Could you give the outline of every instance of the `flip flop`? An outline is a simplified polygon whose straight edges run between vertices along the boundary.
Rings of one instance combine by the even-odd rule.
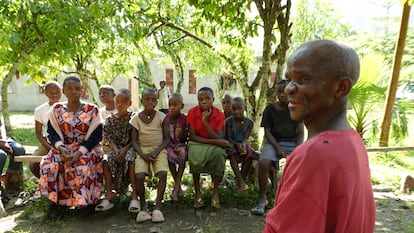
[[[139,204],[138,200],[134,199],[132,200],[131,200],[129,204],[128,211],[131,213],[138,213],[140,210],[140,202]]]
[[[164,217],[161,211],[157,209],[155,210],[153,210],[152,215],[152,222],[155,223],[163,222],[164,221]]]
[[[194,200],[194,205],[193,203],[194,208],[199,208],[204,207],[204,204],[202,199],[201,197],[199,198]]]
[[[260,204],[258,204],[254,206],[251,210],[252,214],[257,215],[263,215],[265,211],[265,206]]]
[[[211,206],[216,209],[220,209],[221,208],[220,203],[219,201],[215,199],[211,199]]]
[[[142,223],[144,222],[152,219],[151,215],[147,212],[145,211],[140,211],[137,216],[136,218],[136,222],[138,223]]]
[[[106,199],[104,199],[100,204],[95,207],[95,211],[106,211],[112,208],[113,208],[114,204],[109,201]]]
[[[244,192],[250,189],[249,188],[249,187],[246,183],[242,189],[241,190],[237,184],[235,187],[235,188],[237,191]]]

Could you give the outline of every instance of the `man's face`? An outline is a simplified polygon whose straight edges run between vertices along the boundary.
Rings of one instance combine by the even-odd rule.
[[[295,51],[289,59],[287,65],[286,78],[289,82],[285,88],[285,93],[287,97],[291,118],[294,120],[304,120],[306,123],[324,116],[328,114],[335,101],[333,85],[333,80],[335,77],[334,69],[326,57],[322,57],[318,52],[318,50],[313,50],[306,47],[296,51]]]

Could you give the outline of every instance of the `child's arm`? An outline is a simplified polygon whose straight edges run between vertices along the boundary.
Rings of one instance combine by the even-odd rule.
[[[223,147],[225,147],[229,145],[229,142],[225,139],[220,138],[216,139],[206,138],[198,135],[195,130],[191,128],[191,125],[189,128],[190,135],[189,137],[191,141],[193,141],[205,144],[210,144],[217,145]]]
[[[203,111],[202,114],[202,123],[209,136],[210,139],[222,139],[223,134],[222,130],[221,130],[217,132],[212,129],[208,121],[211,114],[213,110],[211,109],[208,111]]]
[[[232,137],[232,133],[231,129],[232,125],[232,121],[228,119],[225,122],[225,127],[226,131],[225,129],[226,134],[225,137],[228,141],[234,145],[238,145],[239,143],[233,140]]]
[[[163,120],[162,125],[163,140],[162,142],[158,147],[158,148],[151,152],[150,151],[150,156],[155,159],[163,149],[165,149],[168,144],[169,144],[171,139],[170,140],[168,125],[165,120],[164,122]]]
[[[126,145],[126,146],[119,149],[116,155],[117,157],[116,156],[117,161],[122,162],[125,160],[125,156],[128,150],[131,148],[132,144],[130,143]]]
[[[131,142],[132,146],[134,149],[138,154],[141,158],[147,162],[154,160],[150,157],[150,155],[143,152],[140,145],[138,136],[139,134],[137,129],[133,127],[132,129],[131,136]]]
[[[277,155],[279,155],[283,157],[286,157],[286,153],[282,147],[278,144],[276,138],[272,135],[271,130],[270,128],[265,128],[265,136],[267,140],[275,149],[277,153]]]
[[[304,140],[304,123],[305,122],[301,121],[299,122],[298,122],[296,126],[297,140],[297,145],[302,144]]]
[[[47,148],[49,151],[52,147],[46,139],[43,134],[43,127],[46,127],[46,125],[44,126],[41,122],[35,121],[35,133],[36,137],[40,144]]]
[[[245,118],[246,124],[249,123],[249,125],[245,134],[242,140],[241,144],[246,144],[251,134],[253,126],[254,126],[254,122],[250,119],[249,118]]]

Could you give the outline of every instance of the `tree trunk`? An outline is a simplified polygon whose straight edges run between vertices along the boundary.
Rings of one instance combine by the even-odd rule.
[[[177,86],[175,92],[180,93],[183,85],[184,79],[184,72],[183,63],[180,57],[179,58],[177,54],[177,61],[175,65],[177,73],[178,79]]]
[[[11,69],[6,75],[3,80],[2,85],[2,105],[3,121],[7,135],[10,137],[12,136],[12,129],[10,121],[10,117],[8,107],[8,87],[12,80],[14,76],[17,69],[17,66],[13,65]]]
[[[379,146],[384,147],[388,146],[389,140],[390,129],[396,96],[396,93],[398,85],[399,75],[401,67],[402,58],[404,49],[407,32],[411,6],[406,2],[403,7],[402,17],[401,19],[400,30],[394,57],[393,67],[392,74],[387,94],[385,110],[381,127],[381,130],[379,142]]]

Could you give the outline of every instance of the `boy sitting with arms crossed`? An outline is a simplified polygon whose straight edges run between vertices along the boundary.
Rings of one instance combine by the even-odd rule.
[[[165,114],[159,111],[155,110],[157,103],[157,98],[156,91],[152,89],[145,89],[142,93],[141,103],[144,106],[144,110],[134,115],[130,121],[130,123],[133,127],[132,132],[132,146],[138,154],[135,162],[136,182],[138,195],[140,198],[141,210],[138,214],[136,220],[139,223],[152,219],[152,222],[164,222],[164,216],[160,210],[166,186],[167,173],[169,168],[168,166],[167,153],[165,149],[169,143],[170,139],[168,135],[168,126],[163,121],[165,117]],[[144,186],[145,178],[151,171],[151,167],[153,168],[153,172],[158,178],[157,195],[152,217],[147,211]]]

